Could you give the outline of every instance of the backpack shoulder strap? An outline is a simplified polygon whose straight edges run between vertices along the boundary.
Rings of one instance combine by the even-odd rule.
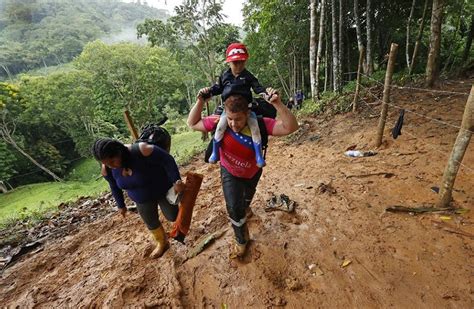
[[[262,140],[262,146],[264,146],[266,147],[268,143],[268,133],[265,122],[262,116],[257,116],[257,119],[261,136]]]
[[[138,142],[134,142],[131,147],[131,153],[136,156],[143,157],[143,155],[140,150],[139,146],[139,142],[141,141],[136,141]]]
[[[262,116],[257,116],[257,119],[260,132],[262,141],[262,147],[264,160],[266,158],[266,154],[268,145],[268,132],[266,127],[265,122]]]

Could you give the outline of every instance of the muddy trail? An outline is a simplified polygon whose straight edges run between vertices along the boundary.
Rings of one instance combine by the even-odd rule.
[[[350,158],[343,154],[351,145],[360,150],[370,150],[375,139],[377,122],[380,105],[366,96],[370,108],[364,105],[362,113],[331,116],[327,114],[301,120],[301,129],[290,137],[271,139],[265,168],[252,207],[254,213],[249,222],[251,241],[248,253],[242,261],[229,260],[229,245],[233,240],[222,197],[218,167],[205,164],[200,157],[182,169],[182,173],[191,170],[205,175],[186,245],[173,242],[171,248],[159,260],[151,260],[144,255],[151,245],[151,239],[137,214],[131,213],[124,219],[115,214],[109,214],[83,225],[78,233],[47,242],[41,252],[25,255],[15,264],[3,271],[0,286],[1,306],[50,308],[65,307],[96,307],[241,308],[245,307],[332,308],[350,307],[367,308],[397,307],[402,308],[472,308],[474,304],[473,264],[474,216],[472,210],[474,203],[474,148],[470,144],[457,178],[454,195],[455,205],[472,211],[460,214],[432,213],[418,214],[385,212],[386,207],[397,205],[411,207],[434,205],[438,196],[431,187],[439,186],[458,129],[407,112],[401,136],[394,141],[388,134],[398,116],[399,110],[390,108],[384,144],[372,157]],[[392,102],[429,117],[459,126],[467,96],[399,89],[393,92]],[[273,195],[285,194],[298,203],[294,212],[266,211],[266,201]],[[222,235],[196,257],[187,258],[191,249],[210,234],[221,231]],[[467,93],[473,83],[472,79],[444,82],[442,89]]]

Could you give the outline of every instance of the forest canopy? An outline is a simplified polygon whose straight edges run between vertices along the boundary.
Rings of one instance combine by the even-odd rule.
[[[109,37],[126,29],[135,29],[136,24],[142,21],[146,18],[163,19],[167,18],[166,11],[155,9],[147,6],[121,2],[113,0],[100,1],[80,0],[0,0],[0,52],[0,80],[31,69],[60,65],[70,62],[73,58],[81,53],[85,44],[96,39]]]

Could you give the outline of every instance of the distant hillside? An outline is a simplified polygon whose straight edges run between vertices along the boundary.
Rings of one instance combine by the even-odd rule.
[[[117,0],[0,0],[0,50],[0,80],[31,69],[60,65],[70,61],[81,52],[84,45],[88,42],[100,38],[109,38],[108,42],[123,38],[123,32],[130,34],[125,38],[133,38],[132,31],[137,23],[149,18],[165,19],[167,15],[166,11],[150,7],[145,4],[131,3],[124,3]]]

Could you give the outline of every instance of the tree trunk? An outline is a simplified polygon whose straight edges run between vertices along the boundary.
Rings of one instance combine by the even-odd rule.
[[[3,181],[0,181],[0,190],[2,193],[6,193],[8,192],[8,188],[6,186]]]
[[[371,0],[367,0],[366,5],[367,5],[366,10],[367,15],[366,18],[367,43],[366,54],[367,70],[366,75],[371,75],[372,74],[374,70],[373,61],[373,46],[372,42],[373,34],[372,35],[373,30],[372,27],[373,17]]]
[[[359,7],[358,0],[354,0],[354,15],[356,30],[357,42],[359,54],[364,48],[364,46],[362,38],[362,32],[360,19],[359,12]],[[363,64],[363,72],[366,73],[367,71],[367,67],[365,58],[364,57]],[[365,55],[365,50],[364,53]]]
[[[413,0],[409,16],[407,23],[406,36],[406,58],[407,68],[410,68],[410,28],[413,17],[416,0]]]
[[[352,50],[350,42],[349,33],[349,31],[345,31],[345,36],[344,34],[346,45],[346,58],[345,56],[346,62],[346,73],[348,73],[352,72],[352,67],[351,58]],[[345,76],[347,76],[346,80],[349,81],[353,80],[352,79],[352,74],[348,74]]]
[[[338,57],[338,66],[339,84],[339,88],[341,92],[344,85],[344,80],[343,75],[342,64],[344,61],[344,35],[343,33],[345,29],[344,28],[344,21],[343,16],[344,18],[343,9],[343,1],[345,0],[339,0],[339,31],[338,36],[339,36]]]
[[[315,94],[318,100],[320,98],[319,93],[319,73],[322,54],[323,44],[324,35],[325,31],[326,9],[326,0],[322,0],[321,3],[320,19],[319,30],[319,35],[318,46],[316,62],[315,73],[316,77],[315,84]],[[323,90],[326,90],[326,86],[325,89]]]
[[[297,67],[296,54],[296,50],[293,46],[293,94],[296,93],[297,83]]]
[[[433,0],[431,21],[431,25],[430,44],[427,64],[426,69],[426,87],[432,87],[437,79],[439,71],[439,58],[441,42],[441,34],[442,16],[444,5],[444,0]]]
[[[353,112],[356,112],[357,110],[358,96],[359,96],[360,86],[361,75],[363,63],[365,48],[363,47],[359,54],[359,59],[358,66],[357,77],[356,88],[354,97],[353,102]]]
[[[470,31],[469,32],[466,39],[466,43],[465,48],[463,53],[463,57],[462,59],[463,63],[467,61],[470,51],[472,43],[474,31],[474,13],[471,17]]]
[[[338,67],[339,69],[338,60],[339,59],[338,52],[338,46],[337,42],[338,38],[337,32],[338,32],[337,26],[336,5],[336,0],[332,0],[331,2],[332,30],[332,57],[333,61],[332,65],[333,83],[333,87],[334,91],[339,91],[339,84],[340,86]]]
[[[300,88],[303,94],[304,92],[305,94],[305,81],[304,63],[304,59],[302,56],[300,59],[301,81]]]
[[[381,146],[387,116],[388,112],[388,105],[390,102],[391,83],[395,64],[397,51],[399,46],[393,42],[391,45],[388,63],[385,78],[383,94],[381,116],[379,120],[378,128],[377,133],[377,137],[375,145],[377,147]]]
[[[316,78],[317,80],[317,71],[315,70],[316,64],[315,62],[316,58],[316,0],[311,0],[310,3],[310,51],[309,55],[310,65],[310,76],[311,92],[312,102],[316,102],[318,94],[316,89],[317,85]]]
[[[325,79],[323,92],[326,92],[328,88],[329,78],[329,57],[328,53],[329,45],[329,38],[328,40],[329,35],[328,31],[326,31],[325,42]]]
[[[465,109],[460,129],[449,160],[444,173],[442,183],[440,190],[438,206],[443,207],[447,207],[450,205],[452,198],[452,191],[458,170],[470,141],[472,134],[472,130],[474,130],[474,85],[471,89]]]
[[[24,156],[30,160],[31,162],[37,166],[42,170],[48,174],[55,180],[59,182],[63,182],[61,181],[63,180],[54,173],[38,162],[34,159],[14,142],[14,140],[4,140],[11,145],[17,150]]]
[[[429,0],[425,0],[425,2],[423,12],[421,19],[420,24],[418,35],[416,40],[415,45],[413,52],[409,69],[409,75],[411,75],[413,71],[420,44],[423,32],[425,21]]]
[[[17,150],[24,156],[30,160],[30,161],[52,177],[53,179],[57,181],[62,182],[62,179],[55,174],[51,171],[39,163],[34,159],[20,147],[18,146],[13,137],[13,136],[15,129],[14,127],[12,130],[8,128],[6,120],[6,115],[5,112],[2,116],[2,122],[0,128],[0,135],[3,140],[7,143],[11,145]],[[14,123],[13,126],[15,127]]]
[[[12,73],[11,75],[10,71],[6,65],[0,64],[1,67],[3,68],[7,75],[10,81],[11,79],[12,81]]]
[[[278,68],[278,66],[275,62],[275,68],[281,84],[283,89],[288,97],[290,97],[290,93],[289,95],[290,90],[288,89],[288,85],[286,85],[285,81]]]

